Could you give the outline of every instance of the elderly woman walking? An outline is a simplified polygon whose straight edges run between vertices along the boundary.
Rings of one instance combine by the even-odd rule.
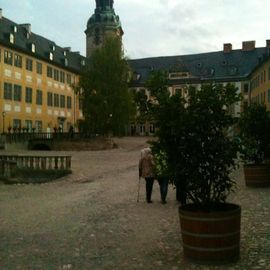
[[[155,177],[154,172],[154,159],[150,148],[144,148],[141,153],[141,157],[139,163],[139,177],[141,177],[145,178],[146,184],[146,197],[147,203],[152,203],[152,200],[151,200],[153,185]]]

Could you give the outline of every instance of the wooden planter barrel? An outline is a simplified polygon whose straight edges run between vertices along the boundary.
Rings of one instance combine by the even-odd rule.
[[[233,204],[220,204],[221,210],[217,210],[206,212],[208,211],[199,211],[191,204],[179,207],[179,212],[183,244],[184,256],[189,259],[202,263],[219,264],[234,262],[238,260],[240,251],[240,234],[241,212],[240,206]]]
[[[244,172],[246,184],[246,186],[251,187],[269,187],[270,185],[270,165],[268,164],[263,164],[259,165],[244,165]]]

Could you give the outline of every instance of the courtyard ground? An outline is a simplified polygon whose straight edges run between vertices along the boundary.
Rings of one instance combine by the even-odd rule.
[[[120,148],[103,151],[89,151],[65,152],[72,155],[72,164],[73,174],[51,183],[36,185],[15,185],[9,186],[0,184],[0,270],[36,270],[40,269],[49,270],[75,269],[80,270],[140,270],[144,270],[221,269],[255,269],[270,270],[270,189],[251,189],[244,186],[242,167],[234,175],[238,184],[237,192],[231,196],[228,200],[242,205],[241,259],[235,264],[223,266],[202,266],[191,263],[183,258],[178,212],[178,204],[175,199],[175,190],[169,186],[168,203],[165,205],[161,204],[157,181],[154,185],[153,196],[153,204],[146,204],[145,199],[145,193],[144,182],[141,183],[140,202],[137,204],[138,171],[137,167],[140,154],[140,149],[146,145],[146,138],[124,138],[115,140]]]

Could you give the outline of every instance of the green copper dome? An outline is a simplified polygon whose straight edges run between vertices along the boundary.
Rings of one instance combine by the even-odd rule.
[[[116,29],[121,28],[121,23],[119,17],[115,13],[113,6],[114,1],[112,0],[96,0],[96,7],[95,12],[90,18],[87,23],[87,30],[97,24],[107,26],[105,27]]]

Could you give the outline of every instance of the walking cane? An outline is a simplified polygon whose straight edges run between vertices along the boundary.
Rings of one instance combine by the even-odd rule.
[[[141,178],[139,175],[138,187],[137,200],[137,204],[139,202],[139,198],[140,188],[140,184]]]

